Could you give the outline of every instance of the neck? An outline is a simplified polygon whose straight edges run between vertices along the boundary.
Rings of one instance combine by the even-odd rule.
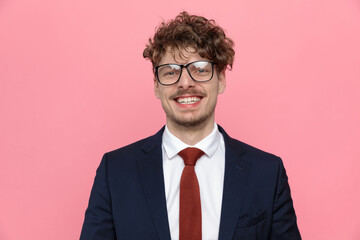
[[[209,135],[212,131],[214,127],[214,121],[212,118],[212,121],[205,122],[201,124],[194,126],[188,127],[179,125],[170,121],[167,122],[167,126],[170,132],[179,139],[185,143],[191,146],[195,145],[196,144]]]

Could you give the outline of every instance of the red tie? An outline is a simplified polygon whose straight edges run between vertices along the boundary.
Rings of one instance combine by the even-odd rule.
[[[201,210],[201,206],[199,186],[197,178],[195,172],[195,167],[196,161],[205,153],[201,150],[193,147],[189,147],[179,152],[179,155],[183,158],[185,165],[181,178],[180,185],[180,202],[179,225],[179,240],[201,240],[202,236]]]

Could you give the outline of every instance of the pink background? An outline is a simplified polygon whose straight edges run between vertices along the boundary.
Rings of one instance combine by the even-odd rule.
[[[162,19],[172,18],[184,9],[216,20],[235,41],[236,57],[233,71],[227,73],[227,90],[220,96],[216,119],[231,136],[283,157],[288,174],[300,229],[303,239],[341,239],[360,240],[360,145],[360,109],[359,105],[360,83],[360,2],[356,0],[247,0],[217,1],[209,0],[172,2],[163,0],[142,2],[105,0],[100,2],[92,0],[0,0],[0,141],[1,157],[0,180],[0,239],[9,240],[62,239],[78,239],[95,172],[103,153],[125,145],[154,133],[166,122],[160,103],[153,94],[151,64],[142,58],[144,45]]]

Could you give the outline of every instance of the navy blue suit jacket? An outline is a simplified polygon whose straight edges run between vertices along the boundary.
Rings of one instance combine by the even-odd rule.
[[[162,161],[162,135],[164,127],[159,132],[152,136],[127,146],[105,154],[98,168],[85,217],[80,240],[104,240],[123,239],[150,240],[154,239],[171,240],[169,228],[165,195]],[[221,216],[219,234],[219,240],[241,239],[274,240],[294,240],[301,239],[297,224],[286,173],[280,158],[252,147],[229,137],[220,126],[219,129],[224,136],[226,153],[225,160],[225,172]]]

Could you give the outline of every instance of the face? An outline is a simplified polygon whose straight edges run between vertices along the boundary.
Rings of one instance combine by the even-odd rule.
[[[213,125],[214,123],[214,113],[218,95],[225,91],[226,81],[224,71],[219,73],[216,69],[216,65],[215,64],[213,77],[210,81],[204,82],[197,82],[192,79],[186,69],[184,68],[180,79],[177,83],[169,86],[161,85],[154,77],[154,89],[156,97],[161,100],[162,106],[166,114],[167,124],[173,127],[181,126],[182,127],[197,127]],[[172,52],[169,49],[162,57],[158,65],[172,63],[184,65],[191,62],[208,59],[203,58],[190,47],[187,52],[186,50],[181,51],[181,58],[178,51]]]

